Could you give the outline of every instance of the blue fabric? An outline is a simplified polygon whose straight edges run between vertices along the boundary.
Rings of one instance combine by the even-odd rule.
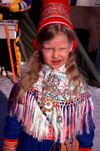
[[[92,127],[89,127],[89,131],[90,131],[88,135],[86,132],[86,127],[85,118],[86,118],[84,114],[84,119],[83,130],[83,134],[81,135],[82,134],[78,135],[77,135],[76,139],[77,138],[79,142],[79,148],[89,148],[93,146],[93,142],[94,134],[95,125],[90,115],[91,115],[91,108],[89,108],[89,112],[90,110],[88,117],[89,115],[89,125]]]
[[[5,138],[14,139],[19,138],[19,135],[22,129],[21,126],[21,122],[19,122],[17,121],[17,117],[16,116],[14,117],[9,117],[9,115],[6,119],[6,124],[4,128],[4,130]]]
[[[55,151],[58,151],[59,149],[59,141],[55,143],[54,141],[50,140],[44,140],[40,142],[36,139],[29,135],[23,131],[22,131],[19,138],[19,143],[17,149],[17,151],[53,151],[55,146]]]
[[[79,134],[76,138],[78,139],[79,143],[79,148],[89,148],[93,146],[94,130],[92,128],[90,134],[87,134],[85,131],[84,134],[80,135]]]
[[[59,141],[55,143],[53,142],[55,141],[49,140],[44,140],[41,142],[40,142],[36,139],[29,135],[23,131],[22,130],[21,126],[21,122],[19,122],[18,123],[17,118],[16,116],[14,117],[7,117],[6,121],[6,125],[4,129],[5,137],[10,139],[14,139],[19,138],[19,142],[18,144],[17,151],[53,151],[53,150],[55,146],[55,151],[59,151]],[[89,148],[93,146],[94,131],[94,127],[93,130],[91,127],[91,131],[90,134],[86,134],[86,132],[83,133],[85,134],[79,135],[78,134],[77,138],[79,142],[79,147],[82,148]],[[51,147],[52,145],[52,149]]]

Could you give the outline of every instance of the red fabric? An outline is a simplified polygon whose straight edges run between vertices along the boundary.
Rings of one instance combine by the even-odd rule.
[[[3,150],[1,151],[16,151],[16,149],[18,142],[18,138],[16,139],[12,139],[4,138],[3,146]]]
[[[78,151],[92,151],[92,148],[79,148]]]
[[[43,139],[52,140],[54,140],[54,130],[50,125],[48,131],[48,136],[46,137],[47,136],[43,136]]]
[[[34,48],[36,52],[37,48],[37,38],[33,38],[35,39],[32,39],[33,48]]]
[[[47,4],[52,3],[60,3],[66,6],[70,16],[70,9],[68,0],[43,0],[42,7],[44,8]]]
[[[18,138],[16,139],[12,139],[4,138],[4,141],[15,142],[19,141],[18,140]]]
[[[68,21],[64,18],[56,16],[57,17],[51,17],[51,16],[47,18],[43,20],[42,19],[42,23],[41,21],[38,27],[37,33],[39,33],[42,28],[47,25],[53,24],[54,23],[55,24],[56,23],[65,25],[71,29],[72,31],[73,29],[73,27],[71,23],[70,22],[69,18],[68,17]]]
[[[78,44],[77,39],[74,39],[73,44],[73,50],[74,52],[77,46],[77,42]]]

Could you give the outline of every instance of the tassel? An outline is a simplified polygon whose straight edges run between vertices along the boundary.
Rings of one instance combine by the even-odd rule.
[[[62,122],[60,123],[60,141],[61,143],[64,143],[65,139],[66,136],[64,137],[64,129],[63,129],[63,125],[64,125],[64,106],[61,107],[61,117],[62,117]],[[64,137],[64,138],[63,138]]]
[[[34,117],[32,115],[33,111],[33,107],[34,103],[35,102],[31,101],[30,106],[30,113],[28,119],[29,123],[28,121],[27,128],[30,128],[32,121],[33,121],[32,117]]]
[[[59,131],[58,133],[58,128],[56,120],[57,120],[57,116],[56,109],[55,107],[53,112],[52,119],[52,125],[54,129],[55,142],[56,140],[57,142]]]
[[[87,133],[89,133],[89,126],[88,124],[89,120],[88,122],[89,116],[88,118],[89,114],[89,104],[87,99],[86,104],[86,115],[85,119],[86,129]]]
[[[29,105],[32,99],[33,101],[34,97],[35,96],[32,97],[29,93],[28,91],[27,100],[28,101],[25,100],[24,102],[26,103],[24,104],[25,106],[24,110],[25,108],[24,115],[25,115],[24,118],[24,123],[22,124],[27,125],[28,123],[28,118],[30,110],[30,106]],[[26,98],[26,97],[25,96],[25,98]]]
[[[71,132],[70,134],[71,128],[71,107],[72,106],[68,105],[68,112],[69,118],[68,131],[68,137],[70,140],[71,136]]]
[[[83,133],[83,129],[84,117],[84,113],[85,107],[86,105],[84,100],[82,103],[81,115],[80,124],[80,131],[81,135]]]
[[[75,126],[75,114],[74,105],[72,105],[72,119],[71,117],[72,121],[71,132],[71,136],[75,135],[74,134],[74,132],[75,128],[74,130]]]
[[[66,127],[67,119],[66,121],[67,117],[66,115],[67,113],[66,106],[64,109],[64,116],[63,129],[62,140],[65,140],[66,136]]]

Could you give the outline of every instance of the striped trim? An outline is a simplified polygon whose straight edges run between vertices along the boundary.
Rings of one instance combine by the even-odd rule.
[[[48,16],[49,14],[49,16],[53,14],[53,13],[57,15],[61,14],[62,17],[62,15],[68,17],[69,19],[69,14],[67,8],[65,7],[66,6],[60,3],[50,3],[46,5],[43,10],[41,18],[45,18],[45,16]]]
[[[72,29],[71,26],[64,22],[58,21],[50,21],[52,22],[48,22],[44,24],[39,27],[38,32],[39,33],[42,28],[47,25],[54,24],[61,24],[65,25],[71,29]]]
[[[26,2],[23,1],[19,3],[19,10],[27,8],[28,6]]]
[[[3,151],[16,151],[16,149],[18,142],[18,138],[16,139],[10,139],[4,138],[3,147]]]

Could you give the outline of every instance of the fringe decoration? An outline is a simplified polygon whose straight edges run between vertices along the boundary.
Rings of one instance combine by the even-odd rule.
[[[80,127],[80,134],[82,134],[82,130],[84,121],[84,115],[85,105],[85,101],[83,101],[82,104],[81,114]]]
[[[17,115],[19,122],[21,119],[23,128],[29,135],[31,135],[35,138],[37,138],[40,142],[43,138],[48,139],[53,139],[56,141],[59,139],[61,143],[64,143],[66,138],[69,139],[70,139],[77,135],[78,134],[82,134],[85,129],[87,133],[91,132],[90,131],[90,127],[94,127],[94,110],[92,101],[87,92],[86,92],[81,95],[81,103],[79,103],[77,99],[75,97],[72,99],[70,104],[63,100],[56,100],[56,107],[53,111],[44,113],[44,112],[38,104],[38,100],[41,103],[38,99],[38,91],[34,90],[29,90],[25,95],[23,100],[23,104],[18,104],[18,98],[15,104],[14,109],[15,110],[11,110],[10,113],[11,116]],[[62,122],[60,123],[57,122],[57,116],[60,114],[61,117],[62,115]],[[51,123],[50,123],[48,119],[50,119]],[[85,124],[85,128],[84,127]]]
[[[56,140],[57,142],[58,138],[59,131],[58,128],[59,128],[57,124],[57,120],[56,122],[57,118],[57,115],[56,110],[55,108],[54,111],[51,113],[53,113],[52,116],[52,121],[51,122],[54,129],[55,142]]]

